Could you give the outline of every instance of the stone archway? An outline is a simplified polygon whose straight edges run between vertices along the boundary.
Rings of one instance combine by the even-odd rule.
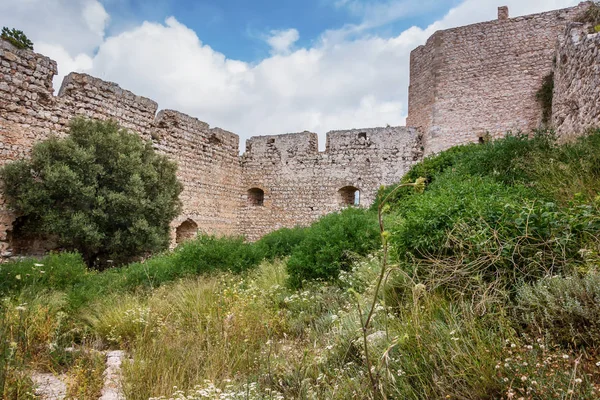
[[[198,225],[191,219],[187,219],[180,224],[176,229],[176,244],[180,244],[186,241],[193,239],[197,236],[198,230]]]

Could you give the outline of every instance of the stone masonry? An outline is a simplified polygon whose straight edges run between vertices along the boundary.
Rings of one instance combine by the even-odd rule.
[[[426,154],[436,153],[459,144],[477,142],[484,136],[500,137],[510,130],[528,132],[540,126],[542,112],[535,95],[542,83],[543,78],[552,71],[557,40],[564,32],[568,24],[591,4],[585,1],[576,7],[514,18],[508,18],[509,9],[500,7],[498,20],[470,25],[436,32],[424,46],[420,46],[411,53],[411,71],[407,125],[421,128],[424,134],[425,150]]]
[[[600,120],[600,33],[590,34],[588,27],[577,22],[569,25],[556,50],[555,83],[555,88],[553,100],[553,122],[557,133],[560,137],[568,139],[570,135],[575,135],[597,126]]]
[[[178,163],[178,177],[184,185],[182,214],[172,224],[173,244],[194,236],[198,232],[221,235],[243,235],[252,241],[278,228],[309,224],[324,215],[352,204],[371,206],[380,186],[395,183],[424,155],[438,152],[455,145],[476,142],[486,134],[496,137],[510,131],[529,131],[539,126],[542,112],[535,96],[545,75],[555,71],[553,121],[560,135],[567,138],[600,123],[600,36],[586,34],[583,26],[571,22],[591,3],[587,2],[572,8],[510,19],[508,7],[500,7],[498,20],[438,32],[411,54],[408,127],[390,127],[334,131],[327,134],[325,152],[318,151],[318,135],[309,132],[253,137],[247,141],[245,153],[239,157],[239,137],[174,110],[158,110],[157,103],[123,89],[116,84],[78,73],[67,75],[56,97],[51,81],[57,73],[56,62],[35,52],[17,49],[0,39],[0,164],[27,157],[33,145],[52,134],[65,135],[70,119],[77,116],[114,120],[152,143],[155,149]],[[10,255],[17,236],[13,228],[17,217],[5,204],[0,192],[0,254]]]

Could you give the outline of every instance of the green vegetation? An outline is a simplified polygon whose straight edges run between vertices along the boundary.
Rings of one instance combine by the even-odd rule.
[[[34,146],[30,159],[12,162],[0,169],[0,177],[4,183],[4,191],[8,204],[21,216],[22,230],[56,238],[64,248],[80,252],[89,265],[104,263],[108,260],[120,263],[149,252],[167,248],[169,241],[169,223],[178,215],[181,206],[178,197],[183,187],[176,179],[176,165],[165,157],[154,152],[150,143],[145,143],[138,135],[128,132],[112,121],[105,122],[77,119],[71,123],[68,136],[64,138],[53,137]]]
[[[33,50],[33,44],[22,31],[14,29],[10,29],[7,27],[3,27],[0,35],[0,39],[5,40],[9,42],[14,46],[20,49],[24,49]]]
[[[595,33],[600,32],[600,2],[595,1],[580,15],[578,16],[577,21],[586,24],[590,24],[590,33]]]
[[[600,377],[600,135],[598,130],[570,144],[558,145],[550,134],[511,135],[502,140],[455,148],[417,164],[401,182],[413,186],[420,176],[428,183],[422,193],[411,186],[382,188],[379,201],[372,210],[351,208],[323,218],[310,227],[279,230],[252,244],[241,239],[201,236],[174,249],[139,262],[101,272],[87,269],[81,257],[73,253],[52,254],[40,260],[21,260],[0,266],[0,293],[4,298],[1,328],[4,348],[0,362],[5,397],[21,399],[32,387],[26,373],[29,369],[63,371],[73,377],[70,394],[84,397],[97,391],[97,361],[87,349],[96,345],[125,349],[132,359],[124,364],[124,388],[128,399],[262,399],[266,398],[339,399],[476,399],[509,398],[542,399],[598,399]],[[383,212],[380,227],[377,209]]]
[[[364,256],[374,251],[380,244],[379,231],[378,226],[373,214],[363,210],[354,208],[349,208],[340,213],[335,213],[324,217],[312,226],[306,233],[305,237],[292,251],[287,264],[291,285],[295,287],[302,286],[303,281],[319,279],[326,280],[336,279],[341,270],[347,270],[351,267],[353,259],[360,256]]]
[[[552,72],[543,78],[543,82],[541,87],[536,94],[536,98],[540,105],[542,109],[542,124],[547,125],[551,122],[552,112],[552,108],[554,88],[554,72]]]

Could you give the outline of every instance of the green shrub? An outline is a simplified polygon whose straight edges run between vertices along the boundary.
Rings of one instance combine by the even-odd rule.
[[[546,154],[555,147],[555,138],[553,134],[545,131],[538,131],[532,136],[521,134],[509,134],[504,138],[479,144],[474,144],[454,147],[439,154],[432,156],[413,166],[403,178],[400,183],[413,182],[420,177],[427,178],[427,190],[440,177],[451,174],[464,177],[475,176],[490,177],[504,184],[530,183],[532,179],[530,160],[533,154]],[[406,199],[414,195],[415,191],[408,187],[398,190],[389,200],[390,207],[395,208],[402,205]],[[393,185],[381,189],[378,199],[393,191],[397,185]],[[379,204],[377,201],[371,209],[376,210]]]
[[[518,292],[516,310],[519,320],[523,323],[533,332],[539,332],[547,335],[552,339],[564,345],[580,346],[584,345],[596,349],[600,344],[600,274],[596,270],[582,276],[572,275],[565,277],[550,277],[542,279],[534,284],[521,287]]]
[[[10,29],[7,27],[3,27],[0,35],[0,39],[5,40],[9,42],[14,46],[20,49],[26,49],[33,50],[33,44],[22,31],[14,29]]]
[[[542,131],[535,131],[532,136],[519,133],[514,135],[510,133],[501,139],[487,142],[477,147],[476,150],[461,158],[457,163],[455,170],[458,175],[487,176],[507,185],[521,184],[529,184],[532,180],[530,172],[530,159],[532,154],[546,154],[555,146],[556,140],[552,132]]]
[[[336,279],[340,271],[349,269],[353,255],[363,256],[377,249],[380,243],[380,237],[376,214],[364,210],[351,207],[338,213],[327,215],[311,226],[306,232],[306,237],[293,250],[287,264],[290,277],[290,284],[295,287],[301,286],[304,280],[321,279],[325,280]]]
[[[176,178],[176,165],[165,157],[154,152],[150,143],[146,143],[137,135],[126,131],[114,122],[89,121],[78,119],[71,123],[68,137],[61,139],[53,137],[34,146],[30,159],[7,164],[0,172],[8,204],[24,219],[23,231],[58,237],[64,248],[80,251],[89,266],[100,260],[110,259],[121,262],[151,251],[165,249],[169,242],[170,223],[180,210],[179,194],[183,188]]]
[[[402,206],[395,222],[390,240],[395,255],[416,282],[423,283],[432,288],[439,287],[449,290],[454,294],[469,293],[481,293],[493,284],[493,291],[513,290],[520,281],[537,279],[546,274],[571,270],[585,263],[579,251],[600,236],[600,212],[597,204],[580,204],[562,209],[554,203],[535,200],[534,192],[520,185],[506,186],[488,177],[462,178],[452,174],[436,181],[423,196],[412,198]]]
[[[461,176],[457,174],[448,174],[433,183],[423,195],[411,197],[394,209],[398,214],[390,229],[392,233],[390,244],[394,246],[395,252],[400,259],[408,260],[414,257],[422,257],[432,254],[436,254],[444,250],[453,251],[446,246],[448,234],[456,224],[463,222],[469,219],[482,219],[487,223],[495,227],[501,220],[507,204],[519,204],[522,198],[530,195],[527,189],[521,187],[509,188],[489,177],[481,177]]]
[[[600,192],[600,130],[592,130],[589,134],[579,138],[576,141],[559,146],[552,146],[546,149],[534,151],[527,158],[528,171],[531,183],[538,191],[546,196],[551,197],[561,204],[566,205],[577,198],[582,198],[586,201],[593,201]]]
[[[270,260],[285,257],[290,255],[295,247],[305,238],[309,228],[301,227],[296,227],[292,228],[283,228],[263,236],[257,243],[256,241],[257,250],[265,259]]]
[[[27,259],[9,262],[4,264],[0,264],[0,295],[6,296],[11,293],[16,293],[26,288],[32,292],[50,289],[60,291],[65,290],[76,284],[81,282],[87,278],[87,268],[80,255],[75,253],[61,253],[59,254],[51,254],[40,260],[34,259]]]
[[[444,171],[452,169],[463,157],[467,157],[472,153],[477,151],[477,145],[466,145],[453,147],[439,154],[430,156],[413,166],[402,179],[400,184],[414,182],[420,178],[425,178],[427,186],[434,182]],[[411,187],[399,188],[388,200],[388,204],[392,207],[394,207],[417,192]],[[377,200],[370,209],[374,211],[379,207],[379,201],[395,190],[398,185],[391,185],[380,189]]]
[[[212,236],[202,235],[177,247],[173,252],[153,257],[144,262],[134,263],[122,268],[120,272],[123,276],[122,284],[129,289],[140,287],[156,287],[164,283],[184,277],[218,271],[228,271],[239,273],[258,265],[262,259],[261,254],[253,244],[245,242],[242,237],[223,237],[219,238]]]

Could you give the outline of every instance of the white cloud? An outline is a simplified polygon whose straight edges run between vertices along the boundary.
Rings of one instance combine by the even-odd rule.
[[[295,29],[289,29],[285,30],[272,30],[266,38],[266,42],[271,46],[271,54],[289,54],[294,43],[298,42],[299,36],[299,32]]]
[[[272,49],[272,56],[254,64],[230,59],[200,41],[196,33],[173,18],[166,19],[164,23],[144,23],[114,36],[103,38],[108,17],[96,0],[22,0],[14,10],[0,2],[0,23],[9,24],[24,30],[36,42],[36,49],[58,60],[62,75],[69,69],[82,70],[106,80],[117,82],[124,88],[158,101],[161,108],[174,108],[212,124],[240,134],[242,140],[252,135],[273,134],[309,130],[324,134],[327,130],[403,124],[406,116],[410,51],[424,42],[436,30],[495,18],[498,5],[509,5],[512,16],[575,5],[579,0],[465,0],[441,19],[424,29],[413,27],[394,37],[384,38],[369,34],[369,27],[386,23],[387,14],[396,13],[394,18],[404,18],[414,12],[419,4],[428,4],[427,0],[367,1],[368,7],[362,7],[354,0],[341,0],[340,6],[355,7],[355,12],[363,17],[363,23],[324,33],[311,48],[293,48],[299,37],[297,30],[274,31],[266,38]],[[53,11],[51,20],[41,13],[49,3],[64,6]],[[55,20],[63,23],[70,18],[75,18],[71,27],[55,26],[48,21]],[[39,27],[31,21],[41,21]]]
[[[35,50],[57,61],[60,75],[54,82],[56,88],[62,81],[62,77],[72,71],[84,71],[90,69],[93,52],[97,47],[103,43],[105,28],[109,20],[109,16],[100,2],[95,0],[0,0],[0,26],[7,26],[22,30],[33,41]]]
[[[107,25],[110,18],[108,14],[102,5],[96,1],[92,0],[84,2],[82,13],[83,18],[91,32],[95,33],[98,37],[103,37],[105,28]]]

